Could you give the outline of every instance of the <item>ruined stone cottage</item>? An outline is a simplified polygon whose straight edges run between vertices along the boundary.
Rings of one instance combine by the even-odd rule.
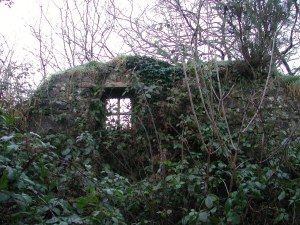
[[[132,115],[134,103],[137,107],[138,102],[145,102],[152,104],[164,96],[165,98],[169,88],[181,79],[182,73],[178,68],[165,62],[147,57],[137,56],[130,56],[128,57],[119,57],[107,63],[102,63],[94,61],[53,75],[39,87],[32,99],[32,109],[30,113],[30,128],[41,133],[53,133],[57,132],[78,133],[78,131],[103,129],[112,128],[128,128],[132,126],[133,119]]]

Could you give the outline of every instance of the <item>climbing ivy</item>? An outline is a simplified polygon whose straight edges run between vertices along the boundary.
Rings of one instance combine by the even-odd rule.
[[[21,130],[17,128],[18,120],[4,111],[0,111],[0,223],[7,224],[184,224],[297,224],[300,199],[299,178],[300,170],[299,113],[296,109],[299,99],[286,91],[289,83],[277,78],[272,79],[264,105],[254,123],[244,132],[240,132],[242,121],[249,121],[257,110],[255,103],[259,101],[259,97],[264,87],[265,80],[241,79],[233,79],[220,73],[220,81],[226,96],[224,101],[225,111],[217,111],[222,106],[214,101],[210,109],[227,114],[227,121],[220,115],[216,113],[216,123],[212,124],[206,114],[196,80],[195,64],[187,62],[187,70],[190,81],[190,97],[183,79],[183,68],[179,65],[174,66],[165,62],[146,57],[129,56],[116,59],[106,64],[105,72],[101,73],[103,64],[92,62],[82,67],[69,71],[69,76],[89,75],[88,71],[103,78],[102,74],[116,73],[118,77],[130,74],[132,85],[126,91],[133,94],[133,120],[131,129],[107,129],[103,126],[105,117],[105,108],[101,101],[103,86],[101,82],[77,92],[76,88],[72,89],[70,105],[56,102],[56,106],[68,108],[72,114],[71,120],[76,125],[70,126],[71,131],[66,129],[67,123],[71,119],[69,114],[54,114],[55,118],[62,126],[55,131],[39,134],[28,129]],[[215,88],[215,94],[203,88],[203,95],[208,98],[218,95],[218,72],[209,70],[212,64],[203,63],[197,67],[203,76],[203,81]],[[76,111],[81,107],[76,98],[89,101],[84,115]],[[230,158],[235,152],[231,148],[230,137],[234,143],[239,143],[235,165]],[[47,113],[43,112],[41,116],[50,117],[54,111],[49,109]],[[228,134],[226,122],[230,124],[231,138]],[[215,129],[220,133],[221,139],[216,138]],[[199,127],[195,122],[195,113],[198,119]],[[194,108],[189,103],[192,96]],[[53,81],[52,89],[58,84]],[[204,151],[205,147],[209,148],[210,152]],[[63,79],[63,74],[56,79]]]

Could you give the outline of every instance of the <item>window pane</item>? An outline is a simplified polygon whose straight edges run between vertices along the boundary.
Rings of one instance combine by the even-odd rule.
[[[106,109],[108,113],[117,113],[118,111],[118,99],[116,98],[109,98],[111,99],[107,99],[106,105]]]
[[[117,127],[119,123],[118,118],[118,116],[108,116],[106,121],[106,125],[107,129],[108,127],[112,128],[113,127]]]
[[[120,126],[123,128],[130,128],[131,126],[131,115],[121,115],[120,118]]]
[[[132,107],[130,98],[108,98],[106,102],[106,109],[107,113],[106,122],[106,128],[130,128],[131,126],[131,113]]]
[[[127,113],[131,112],[131,99],[129,98],[123,98],[121,99],[120,100],[120,113]]]

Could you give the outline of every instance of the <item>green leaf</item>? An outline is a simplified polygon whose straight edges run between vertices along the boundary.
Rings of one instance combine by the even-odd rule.
[[[67,220],[68,224],[75,224],[73,223],[77,224],[81,224],[84,222],[82,220],[78,215],[74,214],[70,216],[69,216]]]
[[[167,182],[172,180],[174,176],[175,175],[168,175],[165,179]]]
[[[113,220],[114,224],[118,224],[119,220],[115,217],[112,217],[112,222]]]
[[[98,197],[95,195],[90,194],[92,195],[83,196],[78,198],[77,201],[77,207],[81,209],[88,205],[89,204],[97,204],[98,202]]]
[[[10,195],[2,192],[0,192],[0,203],[3,202],[7,201],[10,197]]]
[[[68,225],[68,223],[63,221],[58,224],[59,225]]]
[[[5,171],[0,179],[0,192],[2,190],[6,190],[8,187],[8,177],[6,172]]]
[[[210,209],[210,213],[215,213],[217,211],[217,207],[212,207],[214,208]]]
[[[203,212],[199,212],[198,215],[198,220],[202,222],[207,222],[208,220],[209,213],[205,211],[201,211]]]
[[[239,224],[240,222],[240,216],[236,213],[232,211],[228,213],[228,217],[227,221],[230,222],[232,222],[232,224]]]
[[[213,202],[214,200],[212,196],[208,195],[205,199],[205,204],[207,208],[212,208],[213,206]]]
[[[289,216],[285,211],[284,209],[280,209],[280,211],[279,215],[275,218],[274,223],[275,224],[279,224],[277,223],[283,224],[280,222],[287,221],[288,221],[289,217]]]
[[[14,143],[11,143],[11,144],[7,146],[7,149],[10,151],[14,150],[18,150],[19,147],[20,146]]]
[[[17,203],[24,206],[28,206],[32,201],[32,198],[28,195],[24,193],[20,194],[14,194],[12,197],[19,202]]]
[[[71,149],[70,148],[66,148],[63,152],[62,150],[62,155],[64,156],[68,155],[71,151]]]
[[[282,191],[278,197],[279,202],[280,201],[284,199],[286,195],[285,191]]]
[[[232,206],[233,200],[230,198],[228,198],[225,203],[225,211],[226,213],[230,212]]]
[[[60,220],[56,217],[52,217],[52,218],[47,220],[46,223],[47,224],[53,224],[58,222]]]
[[[273,170],[269,169],[266,174],[266,176],[268,179],[272,177],[271,176],[274,174]]]

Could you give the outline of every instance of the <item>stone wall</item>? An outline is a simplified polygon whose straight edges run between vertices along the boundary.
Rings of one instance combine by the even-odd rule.
[[[87,65],[72,69],[62,73],[53,75],[45,82],[40,86],[31,100],[31,109],[29,121],[29,128],[40,133],[46,133],[58,131],[64,131],[72,133],[73,129],[86,129],[95,126],[97,122],[94,116],[91,115],[91,110],[92,105],[99,104],[99,108],[101,104],[100,100],[104,85],[110,72],[109,67],[104,67],[100,68],[96,66],[90,66],[88,63]]]
[[[155,94],[157,101],[159,96],[165,96],[168,88],[175,84],[177,80],[181,80],[182,73],[180,69],[163,61],[158,60],[143,56],[128,56],[124,57],[119,57],[107,63],[91,62],[81,66],[73,68],[61,73],[53,75],[41,85],[34,95],[31,100],[31,109],[29,119],[29,128],[33,131],[40,133],[51,133],[55,132],[74,133],[79,133],[86,130],[98,130],[104,125],[105,115],[105,108],[103,102],[103,97],[107,96],[108,91],[115,90],[120,94],[120,89],[124,90],[129,87],[132,89],[144,89],[147,85],[153,89],[155,85],[160,87],[166,91]],[[141,87],[134,87],[133,83],[141,82]]]

